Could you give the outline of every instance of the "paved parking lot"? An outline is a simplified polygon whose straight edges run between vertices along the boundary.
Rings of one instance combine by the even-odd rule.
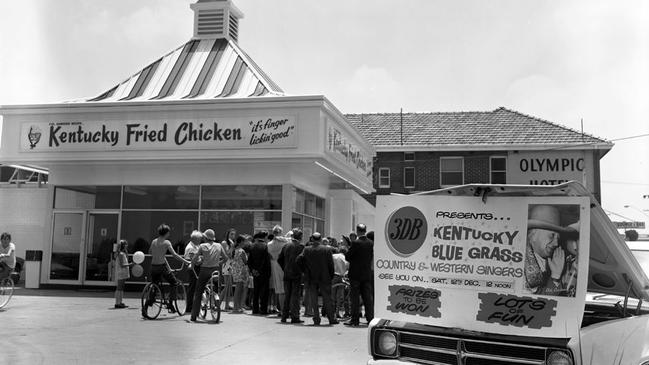
[[[0,353],[0,363],[10,364],[234,364],[364,364],[367,360],[367,327],[351,328],[342,325],[313,327],[307,317],[304,325],[281,324],[277,316],[260,317],[249,314],[222,313],[222,323],[189,323],[187,316],[164,313],[155,321],[141,319],[139,305],[139,293],[129,292],[124,302],[130,307],[126,309],[113,309],[114,300],[110,291],[52,290],[39,290],[18,288],[14,296],[5,308],[0,309],[0,316],[5,340]]]

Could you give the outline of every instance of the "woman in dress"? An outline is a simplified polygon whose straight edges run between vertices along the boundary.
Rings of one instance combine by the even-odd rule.
[[[223,288],[220,294],[223,303],[225,303],[225,311],[233,309],[230,305],[231,293],[233,284],[231,268],[232,261],[231,260],[236,238],[236,231],[234,228],[230,228],[225,232],[224,239],[221,243],[226,260],[222,268],[223,284]]]
[[[277,225],[273,227],[273,239],[268,244],[268,251],[270,256],[271,268],[270,288],[271,290],[271,303],[276,303],[278,308],[276,309],[278,312],[284,301],[284,287],[283,278],[284,274],[282,269],[277,260],[283,248],[290,240],[282,235],[283,231],[281,226]]]
[[[130,278],[130,267],[134,264],[128,262],[127,249],[129,243],[125,240],[120,240],[118,251],[115,258],[115,270],[118,282],[115,293],[115,303],[114,308],[124,308],[129,307],[123,303],[123,296],[126,279]]]
[[[246,292],[245,288],[247,288],[248,278],[247,255],[243,248],[246,241],[246,237],[242,235],[238,235],[236,239],[232,255],[231,266],[232,280],[235,286],[234,297],[234,306],[233,313],[243,313],[244,296]]]

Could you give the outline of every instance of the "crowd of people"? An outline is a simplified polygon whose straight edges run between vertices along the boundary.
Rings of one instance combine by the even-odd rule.
[[[277,315],[283,323],[303,323],[302,317],[312,317],[313,325],[320,325],[322,316],[327,318],[329,324],[338,324],[340,318],[349,318],[345,325],[359,326],[362,312],[368,324],[373,318],[373,237],[364,224],[358,224],[355,232],[341,238],[325,237],[316,232],[306,239],[299,227],[286,232],[277,224],[271,232],[260,231],[251,236],[247,234],[239,234],[233,229],[228,229],[220,241],[212,229],[192,232],[182,256],[175,251],[168,239],[170,231],[169,226],[162,224],[158,229],[158,236],[151,244],[149,252],[152,256],[151,279],[158,282],[163,278],[172,285],[179,285],[166,261],[165,255],[170,254],[187,264],[190,271],[188,278],[187,309],[191,322],[197,322],[202,294],[214,271],[219,271],[221,279],[220,297],[225,311],[234,314],[249,311],[254,315]],[[349,281],[349,303],[345,301],[345,285],[334,285]],[[121,296],[116,295],[116,308],[122,307]],[[120,265],[128,266],[127,262],[120,261]],[[332,293],[332,284],[336,289]]]

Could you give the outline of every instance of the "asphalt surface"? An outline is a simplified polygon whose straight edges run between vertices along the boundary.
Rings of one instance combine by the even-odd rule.
[[[141,318],[139,292],[127,292],[124,301],[129,307],[125,309],[114,309],[113,292],[105,290],[49,290],[16,288],[13,298],[0,312],[4,342],[0,351],[0,364],[251,364],[364,364],[367,360],[367,327],[347,327],[342,324],[313,326],[309,317],[303,317],[305,324],[282,324],[276,315],[252,316],[248,310],[244,314],[222,313],[220,323],[190,323],[188,315],[180,316],[163,311],[157,320],[145,320]]]

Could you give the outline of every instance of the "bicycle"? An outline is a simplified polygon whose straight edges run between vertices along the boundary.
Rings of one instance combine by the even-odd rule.
[[[159,315],[163,306],[171,313],[176,312],[180,316],[184,315],[187,305],[187,297],[185,288],[182,282],[169,290],[164,290],[165,287],[170,287],[170,284],[164,285],[160,281],[147,283],[142,292],[141,297],[142,316],[146,319],[156,319]],[[184,269],[185,263],[178,269],[173,269],[170,271],[174,274]],[[171,290],[176,291],[173,296]]]
[[[343,292],[342,301],[338,298],[333,298],[334,314],[337,316],[339,312],[341,304],[343,308],[345,315],[349,315],[350,311],[350,302],[351,284],[347,276],[342,276],[341,281],[332,285],[331,290],[332,294],[335,293],[341,288]],[[341,318],[345,318],[348,316],[344,316]]]
[[[220,274],[218,270],[213,271],[204,291],[201,298],[201,305],[199,314],[202,319],[206,319],[208,308],[212,318],[216,323],[219,323],[221,314],[221,302],[219,292],[221,286],[220,279]]]
[[[14,281],[9,277],[5,278],[0,281],[0,308],[3,308],[9,301],[12,297],[14,290]]]

